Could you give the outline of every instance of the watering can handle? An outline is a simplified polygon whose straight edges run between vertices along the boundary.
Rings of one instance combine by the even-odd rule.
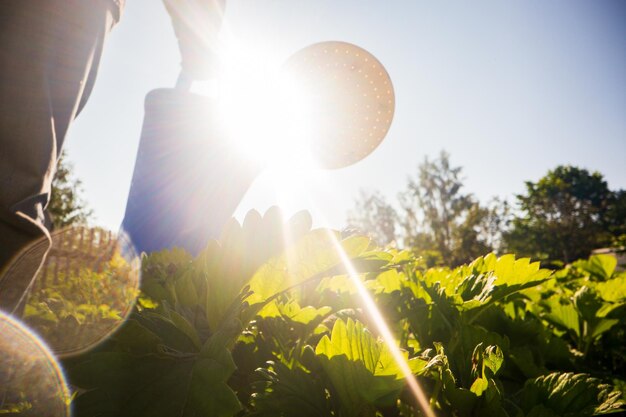
[[[191,89],[193,85],[194,79],[187,74],[184,69],[181,69],[175,86],[176,90],[189,92]]]
[[[194,81],[201,81],[215,78],[217,66],[217,51],[219,47],[219,36],[226,4],[226,0],[162,0],[171,19],[180,49],[182,72],[176,87],[188,91]]]

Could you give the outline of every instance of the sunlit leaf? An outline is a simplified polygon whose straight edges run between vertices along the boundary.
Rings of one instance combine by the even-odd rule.
[[[622,274],[622,275],[606,281],[597,283],[595,286],[595,289],[603,300],[609,302],[626,302],[626,274]]]
[[[330,268],[342,266],[342,258],[338,252],[338,248],[344,251],[348,259],[358,256],[369,246],[369,239],[365,237],[352,237],[340,242],[338,234],[324,229],[319,229],[309,233],[294,245],[287,248],[283,254],[270,260],[259,269],[249,282],[249,287],[252,293],[246,301],[252,305],[263,302],[278,293],[315,277],[323,278],[322,274],[334,275],[340,271],[333,273]]]
[[[481,396],[482,395],[484,391],[486,391],[489,385],[488,380],[485,378],[478,377],[474,382],[470,388],[470,391],[477,395],[477,396]]]
[[[543,302],[547,307],[549,312],[544,315],[545,318],[551,322],[565,329],[572,331],[579,337],[581,336],[580,330],[579,317],[578,312],[572,303],[565,303],[561,301],[560,297],[553,297]]]
[[[375,338],[361,323],[348,319],[345,323],[338,319],[333,327],[331,337],[323,336],[316,348],[316,355],[322,359],[321,363],[343,403],[346,408],[353,411],[357,416],[359,409],[367,404],[372,404],[381,401],[387,402],[393,399],[393,394],[397,395],[404,385],[404,380],[400,365],[396,361],[389,348],[385,343]],[[413,373],[422,372],[426,365],[426,361],[416,358],[409,361],[405,352],[404,357]]]
[[[521,406],[530,414],[539,415],[537,410],[547,409],[559,416],[588,416],[606,413],[619,410],[624,404],[620,399],[620,393],[611,392],[610,386],[603,384],[597,379],[585,374],[563,373],[552,373],[548,375],[539,377],[526,383],[522,392]]]
[[[488,346],[485,350],[483,357],[483,362],[486,367],[490,369],[494,376],[498,372],[504,360],[504,356],[502,350],[497,346]]]
[[[591,255],[588,260],[583,260],[576,262],[576,265],[597,280],[604,281],[611,278],[617,265],[617,259],[615,256],[607,254]]]

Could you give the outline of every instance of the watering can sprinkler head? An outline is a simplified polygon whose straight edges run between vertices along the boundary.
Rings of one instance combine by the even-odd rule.
[[[313,158],[321,168],[330,169],[342,168],[355,164],[369,155],[382,143],[388,132],[392,122],[395,110],[395,93],[390,76],[380,61],[368,51],[351,43],[336,41],[326,41],[310,45],[298,51],[289,58],[284,66],[298,81],[311,113],[310,125],[315,127],[315,136],[310,139],[309,148]]]

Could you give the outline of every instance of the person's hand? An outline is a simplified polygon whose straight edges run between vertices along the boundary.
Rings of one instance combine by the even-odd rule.
[[[182,70],[185,76],[193,80],[204,80],[214,77],[217,69],[217,61],[216,57],[218,44],[218,36],[224,13],[226,0],[163,0],[167,10],[172,20],[174,30],[178,39],[182,62]]]

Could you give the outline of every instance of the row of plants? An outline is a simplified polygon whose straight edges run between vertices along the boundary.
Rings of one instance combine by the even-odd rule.
[[[151,254],[143,259],[141,293],[131,316],[114,335],[91,351],[62,360],[74,393],[72,407],[75,416],[339,416],[344,417],[433,415],[442,416],[586,416],[625,412],[624,392],[626,369],[626,273],[616,271],[615,257],[597,255],[552,273],[527,259],[489,254],[457,268],[427,268],[422,259],[404,250],[375,248],[365,236],[347,236],[325,229],[311,230],[311,216],[302,211],[284,225],[279,210],[271,209],[263,216],[252,210],[241,225],[232,220],[219,241],[212,241],[196,258],[179,249]],[[363,299],[363,289],[371,296],[395,339],[393,347],[383,337],[370,304]],[[429,403],[421,405],[404,379],[407,369],[417,380]],[[405,363],[398,364],[397,348]]]

